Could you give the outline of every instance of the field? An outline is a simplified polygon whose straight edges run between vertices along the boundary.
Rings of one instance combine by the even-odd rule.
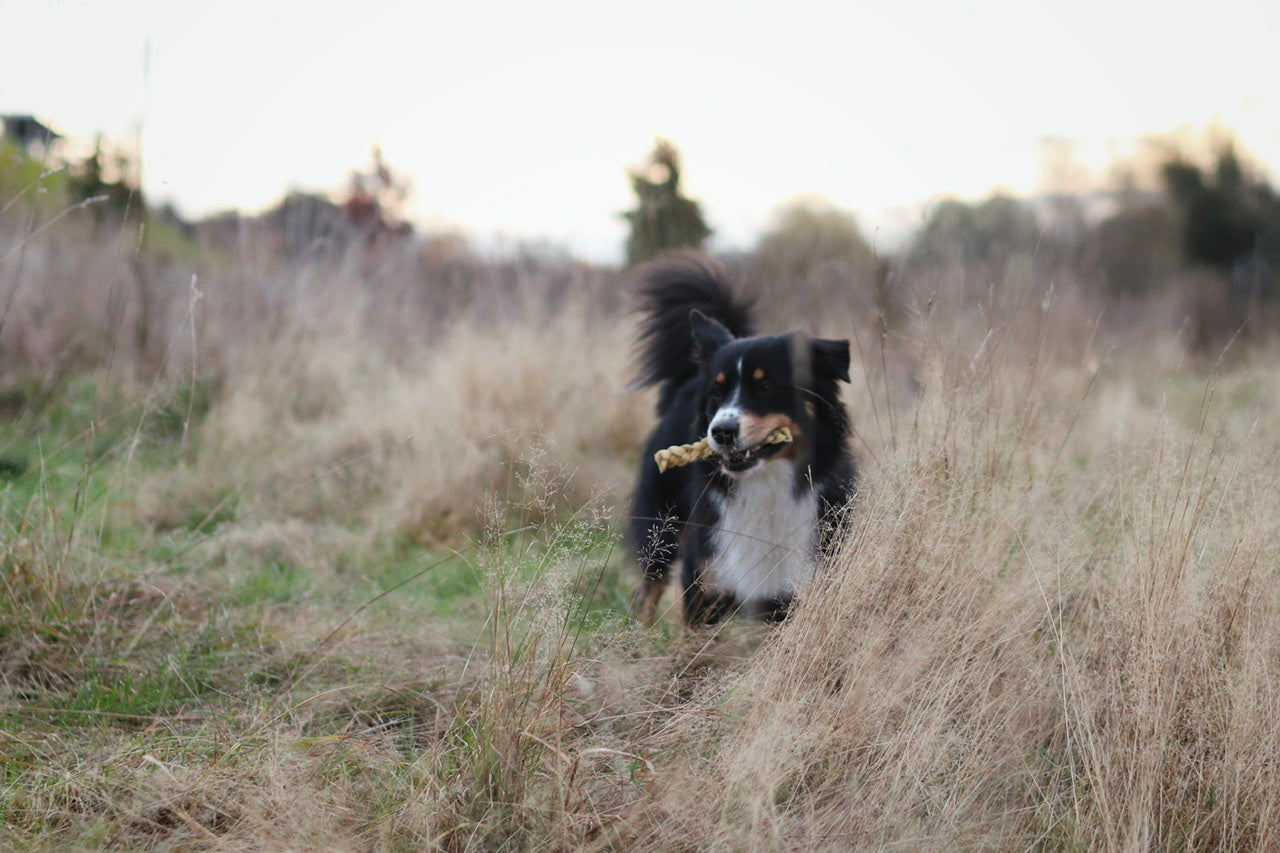
[[[984,296],[949,299],[944,269],[901,301],[890,325],[865,299],[777,291],[763,299],[771,329],[796,324],[855,340],[854,380],[848,391],[864,478],[846,536],[788,624],[776,629],[735,622],[716,632],[683,633],[674,612],[646,631],[627,615],[634,572],[618,536],[653,398],[627,389],[633,328],[623,276],[550,253],[485,261],[441,250],[278,259],[250,248],[211,260],[175,244],[163,261],[139,261],[131,229],[102,233],[69,220],[55,228],[10,227],[0,239],[4,387],[0,419],[0,845],[20,850],[174,849],[179,850],[1260,850],[1280,847],[1280,583],[1280,354],[1257,340],[1190,357],[1177,336],[1176,306],[1119,324],[1074,286],[1044,287],[1017,263]]]

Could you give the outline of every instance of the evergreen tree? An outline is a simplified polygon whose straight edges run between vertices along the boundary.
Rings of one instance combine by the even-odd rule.
[[[1220,152],[1216,166],[1216,181],[1212,181],[1195,165],[1179,160],[1167,164],[1163,170],[1168,193],[1183,214],[1183,249],[1188,262],[1228,272],[1251,258],[1268,213],[1264,201],[1270,190],[1263,182],[1251,187],[1246,179],[1243,167],[1232,146],[1228,145]]]
[[[659,139],[656,143],[647,168],[629,173],[638,202],[637,208],[624,214],[632,226],[626,247],[628,265],[635,265],[653,258],[667,250],[686,247],[700,248],[712,232],[705,222],[698,203],[681,195],[679,153],[670,141]]]
[[[1280,301],[1280,199],[1266,181],[1251,175],[1230,143],[1219,152],[1215,169],[1203,169],[1180,158],[1165,165],[1163,172],[1166,189],[1178,213],[1183,257],[1191,266],[1214,272],[1210,277],[1198,279],[1191,344],[1201,350],[1219,346],[1223,340],[1277,326],[1276,302]]]

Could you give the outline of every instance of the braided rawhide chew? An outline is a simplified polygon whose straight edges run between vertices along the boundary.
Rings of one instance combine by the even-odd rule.
[[[664,472],[670,467],[679,467],[715,454],[707,439],[704,438],[692,444],[675,445],[656,452],[654,458],[660,473]],[[769,444],[778,444],[789,443],[794,440],[790,428],[783,426],[772,430],[762,443]]]

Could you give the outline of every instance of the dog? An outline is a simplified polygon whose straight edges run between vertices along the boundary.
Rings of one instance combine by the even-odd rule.
[[[651,261],[639,274],[641,321],[635,388],[658,387],[657,423],[647,443],[633,497],[628,540],[643,577],[633,603],[645,625],[652,625],[674,564],[679,560],[683,624],[704,627],[736,614],[773,623],[785,618],[796,595],[812,576],[819,557],[830,545],[857,484],[857,467],[849,444],[852,426],[839,394],[839,382],[849,382],[850,342],[815,338],[800,333],[756,336],[754,301],[736,294],[721,266],[700,254],[685,252]],[[706,437],[712,456],[661,473],[652,456],[659,450]],[[781,426],[791,431],[791,443],[767,443],[764,439]]]

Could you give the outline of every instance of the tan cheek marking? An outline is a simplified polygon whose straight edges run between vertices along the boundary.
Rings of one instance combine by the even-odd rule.
[[[725,384],[726,380],[726,375],[722,372],[715,377],[715,382],[721,385]]]
[[[753,374],[753,378],[757,381],[762,380],[765,374],[762,368],[757,368]]]
[[[786,427],[791,430],[793,436],[799,436],[800,432],[799,426],[784,414],[771,414],[760,416],[747,414],[740,419],[739,426],[744,445],[751,446],[763,442],[767,436],[779,427]]]

